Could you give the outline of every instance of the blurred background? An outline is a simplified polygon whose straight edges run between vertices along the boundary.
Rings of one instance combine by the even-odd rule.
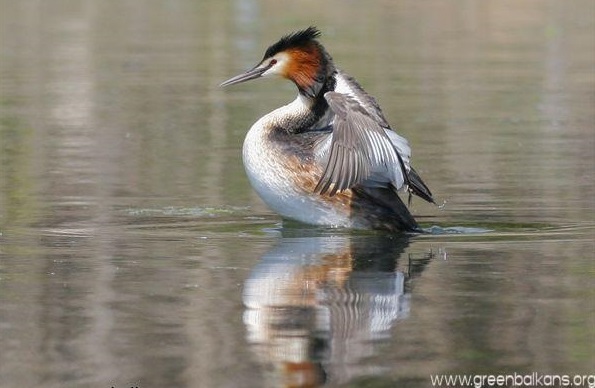
[[[0,0],[0,386],[89,387],[383,386],[428,387],[431,373],[593,373],[595,344],[595,4],[591,1],[376,1],[150,1]],[[414,165],[444,208],[414,201],[412,211],[430,235],[414,237],[367,235],[288,224],[266,208],[248,184],[241,160],[241,144],[248,129],[261,116],[296,97],[292,83],[269,79],[223,89],[218,83],[257,64],[266,48],[281,36],[313,24],[323,32],[321,40],[338,65],[377,98],[391,125],[411,142]]]

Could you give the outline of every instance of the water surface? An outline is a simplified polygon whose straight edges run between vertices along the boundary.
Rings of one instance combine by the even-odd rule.
[[[595,61],[593,5],[589,2],[466,2],[416,1],[367,3],[242,1],[101,2],[60,0],[51,2],[0,2],[0,385],[58,387],[212,387],[313,386],[428,387],[434,374],[593,374],[595,362]],[[306,227],[283,221],[264,206],[246,181],[241,161],[241,144],[248,127],[260,116],[295,97],[292,85],[278,81],[262,81],[221,90],[218,83],[256,64],[266,47],[284,33],[313,24],[323,30],[323,41],[339,65],[376,96],[389,120],[413,145],[413,163],[444,208],[413,201],[413,213],[430,233],[420,236],[399,236]]]

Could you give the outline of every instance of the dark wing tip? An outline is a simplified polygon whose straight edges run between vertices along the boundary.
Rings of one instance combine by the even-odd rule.
[[[421,198],[430,203],[436,203],[429,188],[427,186],[423,181],[417,172],[411,167],[407,177],[408,178],[409,188],[410,192],[415,195]]]

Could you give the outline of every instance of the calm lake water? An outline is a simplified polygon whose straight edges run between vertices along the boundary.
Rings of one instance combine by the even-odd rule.
[[[595,10],[593,1],[378,1],[200,1],[0,1],[0,387],[280,387],[284,386],[429,387],[435,374],[595,374]],[[263,114],[293,99],[296,91],[288,82],[266,80],[221,90],[217,84],[260,61],[265,48],[285,33],[315,24],[323,31],[322,40],[341,68],[354,75],[379,101],[390,122],[412,143],[414,164],[444,208],[414,201],[413,213],[432,234],[410,237],[312,228],[285,222],[265,207],[247,183],[241,160],[241,145],[248,128]]]

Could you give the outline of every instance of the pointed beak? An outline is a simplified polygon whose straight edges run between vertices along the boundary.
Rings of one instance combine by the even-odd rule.
[[[268,70],[270,66],[258,66],[246,72],[233,77],[223,82],[218,86],[222,87],[242,83],[247,81],[261,77],[264,72]]]

